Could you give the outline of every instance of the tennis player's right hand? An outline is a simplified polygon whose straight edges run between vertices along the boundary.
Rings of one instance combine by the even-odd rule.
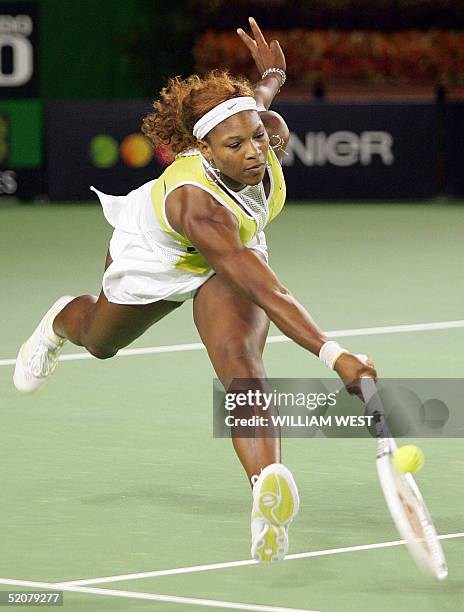
[[[260,74],[269,68],[276,67],[286,71],[286,66],[285,57],[281,47],[277,40],[272,40],[269,45],[264,36],[255,19],[250,16],[249,23],[251,28],[252,38],[241,28],[237,28],[237,32],[241,40],[245,44],[253,58]]]
[[[363,400],[363,396],[361,390],[361,377],[370,377],[377,381],[377,373],[372,359],[368,358],[366,362],[354,354],[347,353],[341,355],[337,360],[334,368],[337,373],[345,385],[346,388],[350,394],[355,394]]]

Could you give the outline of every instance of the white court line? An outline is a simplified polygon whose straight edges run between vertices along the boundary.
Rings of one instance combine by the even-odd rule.
[[[328,337],[350,337],[399,333],[403,333],[460,328],[464,328],[464,320],[455,320],[451,321],[397,325],[347,329],[343,330],[337,330],[325,332]],[[183,344],[150,347],[133,349],[121,349],[116,355],[116,357],[151,354],[193,351],[206,349],[202,342],[197,343]],[[73,353],[60,356],[60,361],[68,361],[94,359],[96,358],[88,353]],[[266,344],[280,343],[285,342],[292,342],[289,338],[280,334],[279,336],[271,336],[267,338]],[[14,359],[0,359],[0,366],[14,365],[16,360]]]
[[[251,560],[238,561],[156,571],[69,582],[56,583],[20,580],[4,578],[0,578],[0,584],[12,586],[28,587],[79,593],[135,599],[161,601],[169,603],[175,603],[238,610],[246,610],[260,612],[318,612],[313,610],[240,603],[206,599],[164,595],[152,593],[95,588],[82,585],[103,582],[113,582],[117,581],[176,574],[256,564],[258,562]],[[403,545],[404,540],[355,546],[293,554],[286,557],[285,561],[295,559],[382,548]],[[464,532],[440,535],[439,539],[443,540],[464,537]]]
[[[74,586],[96,584],[163,576],[175,575],[245,566],[258,564],[258,562],[253,560],[244,560],[240,561],[235,561],[169,569],[121,575],[110,576],[98,578],[69,581],[54,584],[55,588],[61,588],[61,586],[74,585]],[[392,547],[406,544],[404,540],[393,541],[362,545],[299,553],[287,555],[284,561],[306,558],[348,553],[353,552]],[[444,540],[464,537],[464,532],[448,534],[438,536],[440,540]]]
[[[231,602],[216,600],[175,596],[157,594],[153,593],[127,591],[73,586],[60,586],[59,590],[54,583],[10,579],[6,578],[0,578],[0,584],[16,586],[48,589],[54,591],[58,590],[78,593],[84,593],[96,595],[134,599],[149,600],[190,605],[237,610],[243,610],[261,612],[319,612],[314,610],[272,606]]]

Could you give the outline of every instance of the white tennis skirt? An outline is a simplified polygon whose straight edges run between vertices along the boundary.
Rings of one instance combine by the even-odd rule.
[[[156,237],[160,235],[160,229],[157,225],[151,206],[150,191],[154,181],[150,182],[124,196],[114,196],[105,194],[93,188],[100,200],[105,217],[114,229],[109,248],[112,262],[103,274],[102,289],[108,301],[113,303],[134,305],[147,304],[162,300],[181,302],[193,298],[200,287],[215,273],[212,269],[204,275],[174,268],[179,255],[171,254],[168,249],[157,243]]]
[[[198,290],[215,272],[211,270],[204,274],[200,274],[175,268],[175,265],[181,255],[168,245],[163,243],[167,238],[157,224],[152,208],[150,194],[154,181],[150,182],[124,196],[114,196],[105,194],[92,187],[100,199],[105,217],[114,228],[109,248],[112,262],[105,272],[102,281],[102,289],[109,302],[128,305],[147,304],[162,300],[182,302],[194,297]],[[267,247],[264,232],[260,232],[247,246],[257,251],[267,260]]]
[[[194,297],[200,287],[214,274],[213,269],[203,275],[199,275],[176,269],[170,264],[158,259],[146,236],[142,235],[132,234],[116,228],[113,233],[110,243],[110,255],[113,261],[104,273],[102,284],[103,291],[109,302],[121,304],[146,304],[162,300],[182,302]]]

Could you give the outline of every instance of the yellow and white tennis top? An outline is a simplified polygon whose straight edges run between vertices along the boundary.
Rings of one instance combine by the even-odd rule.
[[[207,171],[207,164],[198,151],[194,150],[178,157],[163,173],[153,186],[151,192],[153,209],[160,227],[172,240],[175,248],[183,251],[175,265],[179,269],[183,269],[201,273],[209,272],[209,266],[201,255],[188,240],[170,227],[165,212],[166,199],[171,192],[184,185],[194,185],[206,191],[236,216],[238,222],[240,237],[243,244],[248,245],[255,239],[259,243],[259,235],[267,224],[281,211],[285,201],[286,192],[282,169],[280,164],[270,147],[267,160],[270,183],[270,194],[258,201],[259,188],[247,187],[241,191],[235,192],[227,188],[225,184],[211,178]],[[250,193],[253,189],[257,192],[255,197]]]
[[[186,237],[178,233],[170,226],[165,211],[166,199],[174,190],[184,185],[194,185],[208,192],[220,205],[224,206],[236,216],[242,244],[268,255],[263,228],[280,213],[285,202],[286,190],[282,168],[273,150],[269,148],[267,159],[267,170],[270,181],[270,192],[266,198],[262,183],[256,186],[248,186],[238,192],[231,191],[212,171],[207,162],[197,149],[193,149],[177,157],[173,163],[165,169],[159,178],[149,182],[125,196],[111,196],[98,191],[92,187],[100,199],[106,219],[115,228],[110,244],[110,251],[113,261],[103,276],[103,289],[110,302],[126,304],[143,304],[165,299],[179,302],[194,296],[197,290],[214,272],[202,256]]]

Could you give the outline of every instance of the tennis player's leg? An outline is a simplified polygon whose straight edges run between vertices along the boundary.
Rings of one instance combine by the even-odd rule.
[[[40,387],[55,371],[65,339],[79,346],[83,346],[94,356],[101,359],[113,357],[119,349],[125,347],[141,335],[155,323],[182,304],[164,300],[145,305],[125,305],[109,303],[102,290],[99,296],[85,295],[74,298],[70,296],[64,296],[58,300],[45,315],[32,335],[21,347],[17,359],[14,377],[14,383],[17,389],[24,392],[31,392]],[[112,261],[108,251],[105,266],[105,271]]]
[[[264,392],[269,391],[262,356],[269,327],[269,319],[262,309],[236,292],[218,276],[213,276],[200,289],[194,301],[194,320],[218,377],[228,393],[246,391],[247,387]],[[291,472],[281,464],[280,433],[278,429],[262,430],[255,428],[247,428],[245,438],[232,431],[233,445],[253,487],[253,503],[251,521],[252,540],[251,557],[261,561],[272,561],[284,558],[288,548],[287,528],[298,512],[299,502],[297,488]],[[237,416],[250,416],[255,410],[256,406],[247,406],[241,415],[234,411]]]
[[[118,350],[128,345],[141,335],[155,323],[180,306],[181,303],[162,300],[150,304],[140,305],[123,305],[109,302],[102,289],[98,298],[92,295],[79,296],[65,306],[54,319],[53,329],[56,334],[69,340],[74,344],[85,347],[91,354],[100,359],[106,359],[114,356]],[[105,270],[113,262],[108,252],[105,264]]]
[[[269,327],[269,319],[262,309],[237,293],[219,277],[215,275],[200,288],[194,300],[194,320],[202,340],[206,347],[212,364],[225,389],[230,393],[245,390],[243,386],[248,384],[264,392],[267,390],[266,377],[262,356]],[[279,435],[267,437],[248,437],[254,433],[251,427],[246,437],[240,438],[233,434],[233,443],[238,456],[250,480],[269,464],[280,462],[281,456]],[[248,406],[243,410],[253,411],[253,406]]]

